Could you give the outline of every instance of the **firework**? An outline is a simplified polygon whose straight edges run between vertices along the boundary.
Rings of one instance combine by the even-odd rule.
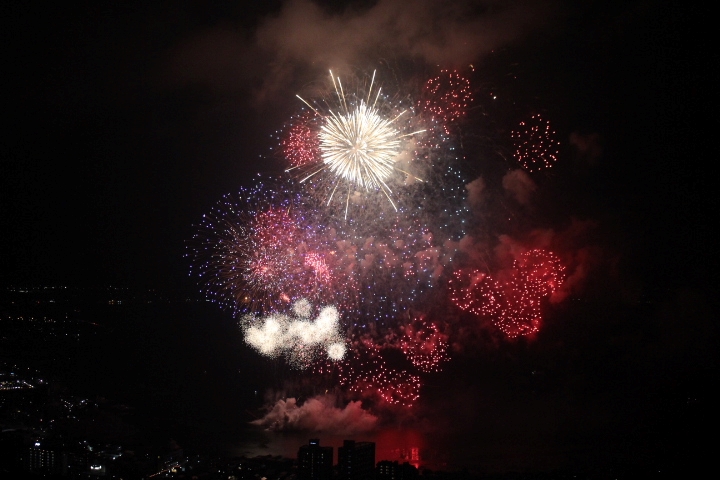
[[[440,122],[445,132],[449,135],[451,126],[456,124],[465,116],[472,101],[472,94],[469,80],[454,70],[442,70],[439,76],[429,79],[425,85],[418,106],[419,110],[426,113],[434,120]]]
[[[418,318],[404,327],[404,336],[400,340],[400,348],[411,363],[422,372],[437,372],[441,370],[441,364],[449,360],[447,352],[448,345],[445,336],[441,334],[437,326],[433,323],[426,322],[423,318]]]
[[[435,244],[432,233],[416,222],[398,221],[386,236],[365,238],[354,244],[352,250],[355,263],[356,283],[359,292],[358,301],[359,319],[366,323],[368,317],[374,319],[376,325],[388,326],[395,323],[409,307],[417,304],[422,295],[432,289],[442,270],[441,258],[442,248]],[[354,327],[363,326],[355,322]]]
[[[524,168],[530,172],[552,167],[557,160],[559,142],[556,139],[556,134],[551,127],[549,121],[543,119],[540,114],[535,114],[528,120],[520,122],[517,130],[511,133],[511,137],[513,141],[515,150],[514,156],[517,161],[522,164]]]
[[[192,260],[191,274],[196,272],[206,298],[238,313],[271,310],[306,297],[320,303],[335,303],[336,296],[342,298],[353,286],[344,271],[334,271],[333,239],[323,234],[303,207],[299,197],[290,190],[289,185],[268,185],[261,182],[253,188],[243,190],[237,195],[228,195],[208,214],[204,216],[187,254]],[[333,282],[347,286],[339,291],[334,288]]]
[[[455,72],[443,72],[444,77],[429,82],[423,91],[405,91],[400,84],[396,93],[386,94],[373,77],[352,78],[347,84],[331,74],[326,92],[302,100],[305,106],[279,135],[279,151],[288,163],[288,179],[263,183],[223,199],[202,221],[188,251],[206,297],[232,309],[242,325],[245,341],[262,355],[283,358],[295,367],[333,376],[335,383],[358,396],[375,398],[382,403],[410,406],[418,399],[421,382],[418,372],[438,371],[441,363],[447,360],[447,341],[436,324],[414,321],[406,327],[399,345],[379,347],[374,341],[398,331],[398,325],[407,322],[409,308],[423,308],[428,296],[453,260],[456,242],[465,234],[466,179],[461,175],[450,127],[460,121],[469,106],[469,83]],[[335,305],[317,311],[312,305]]]
[[[380,350],[374,343],[364,340],[355,343],[352,359],[344,362],[343,368],[340,372],[339,383],[348,387],[350,391],[370,397],[376,397],[389,404],[411,407],[419,397],[421,382],[419,377],[404,370],[389,367]]]
[[[324,352],[326,357],[333,361],[339,361],[345,356],[346,350],[345,344],[339,332],[339,311],[333,306],[327,306],[321,309],[316,318],[311,321],[312,305],[304,298],[294,303],[292,309],[293,315],[274,313],[262,319],[252,315],[246,316],[241,320],[245,341],[263,355],[270,357],[284,356],[290,364],[300,369],[306,368]]]
[[[303,111],[292,118],[289,126],[279,137],[279,151],[288,162],[290,176],[302,186],[305,205],[314,212],[322,212],[322,223],[346,232],[344,237],[383,237],[400,216],[433,228],[435,235],[442,235],[456,240],[464,235],[466,180],[459,172],[457,155],[452,141],[435,115],[418,108],[419,93],[400,85],[395,86],[396,92],[389,94],[380,88],[374,73],[372,77],[351,77],[347,83],[331,75],[326,89],[315,89],[312,95],[300,97],[305,106]],[[431,101],[434,93],[425,91],[426,103]]]
[[[488,319],[509,337],[512,338],[537,332],[542,319],[541,304],[542,299],[556,291],[564,282],[565,270],[559,260],[553,253],[540,249],[536,249],[525,253],[514,263],[511,277],[505,283],[494,280],[490,276],[478,271],[467,272],[457,271],[450,284],[451,300],[462,309]]]
[[[310,128],[310,120],[298,124],[290,133],[286,145],[299,146],[299,151],[286,155],[293,168],[301,167],[300,183],[310,183],[310,189],[321,189],[326,197],[328,206],[337,197],[345,207],[346,219],[352,196],[364,192],[366,196],[380,191],[396,211],[397,205],[393,198],[392,183],[411,174],[400,167],[402,152],[407,149],[409,139],[423,132],[422,128],[411,130],[413,115],[411,108],[404,108],[400,102],[394,102],[383,94],[380,87],[375,88],[375,72],[372,77],[367,88],[359,82],[355,88],[347,90],[343,86],[341,79],[330,72],[333,93],[326,97],[308,101],[297,95],[315,114],[314,128]]]
[[[284,137],[280,143],[282,153],[292,168],[297,168],[302,167],[316,163],[320,157],[320,140],[318,136],[317,121],[316,115],[311,111],[305,111],[294,118]]]
[[[515,262],[516,275],[515,276],[522,284],[524,289],[528,291],[532,295],[536,297],[543,297],[548,296],[555,292],[563,283],[565,278],[565,268],[558,257],[551,252],[541,249],[535,249],[521,255],[520,259]]]
[[[321,254],[314,252],[309,252],[304,257],[304,264],[312,269],[317,279],[324,284],[329,284],[332,279],[332,275],[329,266]]]

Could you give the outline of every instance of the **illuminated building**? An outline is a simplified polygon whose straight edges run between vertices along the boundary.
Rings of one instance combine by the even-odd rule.
[[[373,480],[375,477],[375,442],[357,442],[350,440],[345,440],[343,446],[338,448],[338,467],[340,480]]]
[[[61,458],[59,452],[56,451],[57,449],[45,444],[46,443],[38,440],[33,443],[30,448],[26,457],[27,467],[30,472],[45,473],[54,473],[60,469]]]
[[[385,460],[377,463],[376,476],[376,480],[416,480],[419,475],[418,469],[407,462],[400,464],[396,461],[391,461]]]
[[[300,480],[331,480],[333,475],[333,446],[321,447],[318,439],[311,439],[308,445],[303,445],[299,448],[298,455],[298,475]]]

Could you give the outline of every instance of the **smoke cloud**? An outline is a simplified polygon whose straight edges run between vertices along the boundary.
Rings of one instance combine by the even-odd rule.
[[[270,430],[279,431],[303,431],[320,432],[341,435],[352,435],[372,431],[377,426],[378,418],[363,409],[360,401],[352,401],[342,408],[337,407],[335,398],[330,396],[319,396],[308,399],[300,405],[295,398],[279,399],[263,418],[250,422],[253,424],[263,426]]]
[[[465,186],[468,193],[467,201],[470,206],[475,209],[479,208],[483,203],[485,192],[486,186],[485,182],[482,177],[478,177],[478,178],[472,181]]]
[[[517,169],[510,172],[503,177],[502,182],[503,187],[522,205],[527,205],[533,192],[537,189],[537,186],[525,171],[521,169]]]
[[[551,10],[544,2],[503,2],[499,1],[451,2],[416,0],[381,0],[370,8],[362,11],[349,9],[339,14],[329,14],[309,0],[293,0],[286,3],[279,15],[266,21],[257,32],[258,45],[274,54],[280,59],[304,62],[326,66],[353,61],[372,51],[397,52],[432,63],[459,64],[470,62],[500,46],[517,39],[545,22]]]
[[[596,163],[602,154],[601,136],[597,133],[585,134],[574,132],[570,134],[569,143],[574,147],[577,154],[580,159],[584,160],[591,165]]]
[[[508,1],[494,0],[449,2],[417,0],[381,0],[368,8],[349,7],[341,12],[331,12],[309,0],[289,0],[274,15],[261,19],[254,31],[248,32],[225,25],[200,32],[182,42],[170,52],[164,75],[170,84],[183,85],[198,83],[223,91],[255,87],[258,102],[292,83],[300,71],[325,71],[331,68],[342,75],[344,66],[363,64],[370,58],[374,65],[380,59],[408,59],[451,67],[474,62],[496,49],[512,43],[545,26],[557,15],[554,1]]]

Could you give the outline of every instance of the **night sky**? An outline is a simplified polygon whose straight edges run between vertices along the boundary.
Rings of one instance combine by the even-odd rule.
[[[710,11],[676,2],[647,1],[429,2],[433,7],[402,8],[399,0],[344,2],[298,0],[258,2],[107,2],[21,3],[5,8],[4,143],[0,181],[0,283],[7,285],[111,285],[196,291],[183,252],[201,217],[225,194],[253,184],[256,174],[280,173],[284,166],[272,137],[298,108],[295,93],[333,68],[350,67],[367,71],[389,65],[399,77],[426,76],[442,67],[469,71],[478,98],[493,90],[500,99],[496,105],[481,103],[484,110],[509,126],[521,115],[536,110],[551,118],[563,147],[556,168],[533,179],[539,186],[532,207],[522,210],[525,234],[544,228],[566,233],[567,243],[591,252],[585,279],[570,299],[558,306],[543,338],[507,348],[475,331],[449,369],[466,394],[451,400],[432,387],[426,394],[433,408],[456,411],[446,422],[461,422],[466,413],[473,428],[509,432],[502,442],[538,438],[563,459],[573,441],[603,451],[592,455],[593,462],[638,454],[648,465],[684,444],[675,463],[697,459],[695,432],[711,431],[709,414],[716,403],[718,256],[714,231],[719,207],[712,166],[716,103]],[[471,165],[483,175],[481,148],[473,150],[488,123],[479,115],[462,128]],[[560,409],[562,420],[551,427],[537,419]],[[476,413],[479,408],[492,410],[497,423]]]

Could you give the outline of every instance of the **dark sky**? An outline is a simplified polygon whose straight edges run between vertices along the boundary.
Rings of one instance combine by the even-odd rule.
[[[677,2],[646,1],[420,2],[408,7],[398,0],[345,2],[283,2],[113,2],[19,3],[4,10],[5,83],[3,101],[6,120],[0,171],[0,284],[106,284],[160,288],[192,288],[183,251],[199,219],[226,193],[251,184],[256,174],[282,171],[281,161],[271,153],[272,135],[297,108],[294,94],[337,64],[370,71],[382,63],[395,65],[397,75],[411,76],[441,67],[475,68],[472,78],[478,97],[492,89],[504,98],[500,107],[481,106],[501,124],[534,109],[551,117],[564,148],[554,172],[534,178],[539,187],[534,209],[523,210],[527,235],[539,228],[572,233],[572,225],[594,225],[586,233],[557,237],[597,256],[575,296],[595,303],[562,305],[539,343],[482,350],[482,362],[464,352],[450,365],[455,388],[466,389],[464,397],[450,399],[432,385],[423,395],[455,414],[448,420],[494,431],[510,420],[508,442],[530,431],[544,431],[543,417],[562,405],[564,413],[550,445],[568,450],[573,442],[602,444],[608,448],[595,459],[646,452],[653,458],[676,447],[663,428],[688,438],[710,410],[717,369],[717,244],[714,233],[718,207],[714,176],[715,74],[710,10]],[[476,116],[465,129],[468,156],[487,123]],[[487,347],[488,339],[469,338],[464,348]],[[500,420],[478,415],[479,404]],[[686,408],[699,402],[704,406],[693,413]]]
[[[140,2],[75,3],[50,7],[26,4],[11,7],[6,17],[5,153],[2,157],[2,280],[7,283],[112,283],[178,286],[187,269],[180,255],[194,223],[222,195],[250,182],[255,173],[281,170],[277,159],[257,160],[275,144],[269,137],[295,108],[293,91],[339,61],[375,69],[378,55],[411,58],[414,65],[466,66],[473,62],[480,71],[473,80],[493,82],[530,107],[551,112],[565,144],[571,133],[598,134],[603,154],[587,175],[571,177],[558,195],[572,195],[580,216],[606,217],[623,238],[621,255],[643,280],[693,283],[712,281],[713,247],[709,221],[716,206],[708,169],[711,120],[709,34],[702,10],[667,3],[649,2],[535,2],[450,2],[444,7],[407,15],[397,28],[409,33],[379,38],[377,26],[392,16],[393,2],[351,2],[347,8],[324,2],[313,8],[309,2],[222,3],[210,7],[201,2],[156,2],[152,8]],[[508,72],[518,79],[501,84]],[[328,49],[325,34],[338,43]]]

